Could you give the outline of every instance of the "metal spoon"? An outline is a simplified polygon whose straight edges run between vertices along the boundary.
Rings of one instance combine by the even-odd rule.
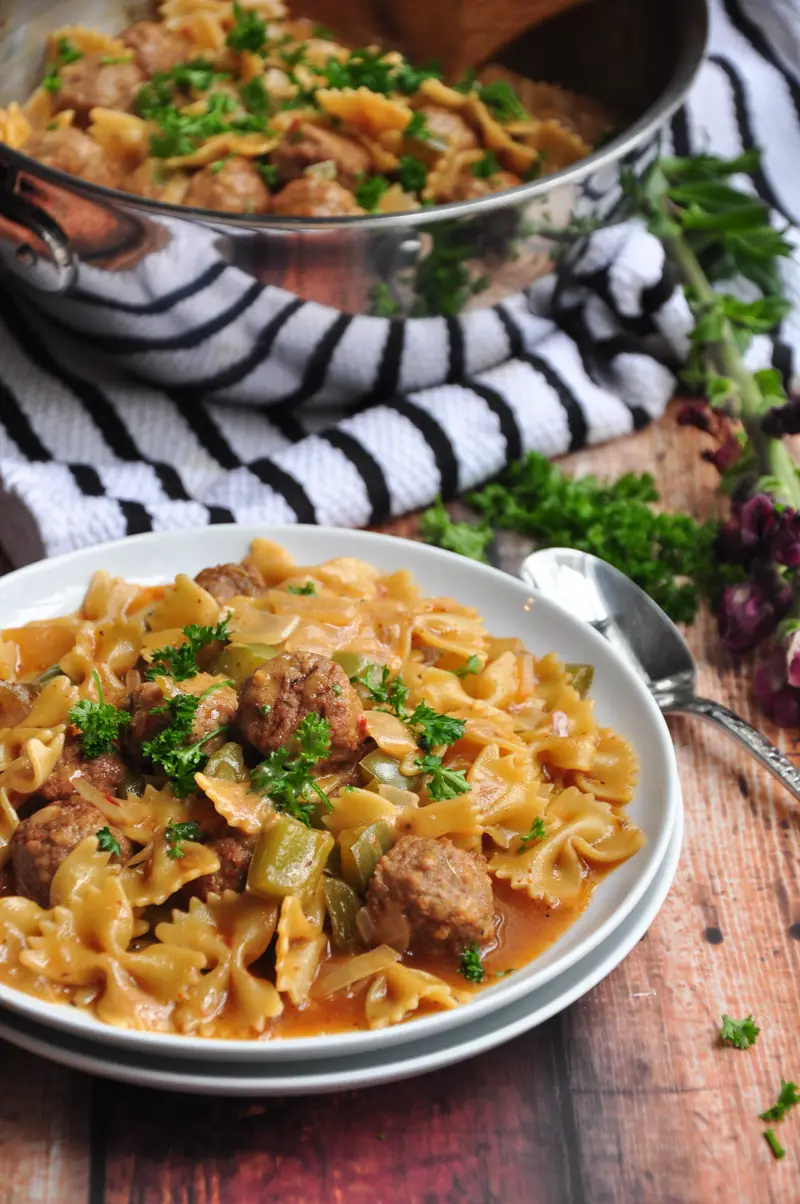
[[[601,633],[645,682],[663,713],[680,712],[699,716],[723,729],[753,755],[800,801],[800,771],[783,753],[752,726],[722,704],[696,696],[696,666],[688,646],[672,621],[643,591],[621,572],[597,557],[577,550],[550,548],[530,554],[518,571],[522,580]]]

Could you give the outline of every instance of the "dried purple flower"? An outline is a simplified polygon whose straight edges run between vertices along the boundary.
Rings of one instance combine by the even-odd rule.
[[[777,563],[790,568],[800,567],[800,514],[789,508],[785,508],[780,514],[777,528],[772,535],[772,557]]]
[[[724,590],[718,616],[718,627],[720,636],[727,649],[732,652],[744,652],[754,647],[775,630],[779,621],[787,612],[791,604],[791,591],[786,587],[771,589],[752,579],[743,583],[729,586]]]
[[[745,502],[734,505],[729,519],[720,527],[716,542],[716,552],[718,559],[735,564],[747,564],[757,557],[765,561],[771,560],[773,554],[772,543],[780,523],[780,518],[772,500],[765,494],[758,494]]]
[[[715,451],[705,451],[701,452],[702,459],[713,464],[722,475],[740,460],[742,449],[737,439],[733,436],[728,436]]]
[[[800,725],[800,689],[795,688],[788,683],[786,673],[786,655],[779,647],[757,663],[754,674],[754,691],[758,702],[765,714],[781,727],[790,728]]]
[[[678,424],[682,426],[691,426],[706,433],[711,433],[711,425],[709,407],[705,401],[692,401],[684,404],[679,411],[677,417]]]
[[[764,434],[770,437],[779,438],[788,435],[800,433],[800,399],[796,399],[783,406],[772,408],[764,416],[761,424]]]
[[[786,679],[788,684],[794,687],[800,687],[800,630],[793,630],[783,644]]]

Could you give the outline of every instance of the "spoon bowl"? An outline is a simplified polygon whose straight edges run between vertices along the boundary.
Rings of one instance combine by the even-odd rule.
[[[643,679],[663,713],[690,713],[715,724],[746,748],[800,801],[800,772],[786,756],[750,724],[720,703],[696,695],[697,668],[689,648],[673,621],[641,588],[613,566],[590,554],[575,549],[547,548],[530,554],[519,568],[519,578],[601,633],[635,672]]]

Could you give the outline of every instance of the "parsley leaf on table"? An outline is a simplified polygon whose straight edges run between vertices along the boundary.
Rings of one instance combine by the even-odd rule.
[[[68,721],[80,730],[82,752],[84,757],[92,759],[111,751],[122,729],[130,724],[131,718],[129,714],[104,701],[102,686],[99,676],[95,670],[92,675],[95,680],[99,701],[83,700],[75,704],[68,713]]]
[[[98,842],[98,850],[110,852],[112,855],[120,856],[121,852],[121,846],[119,841],[112,833],[109,827],[106,826],[96,832],[96,838]]]
[[[193,624],[185,626],[182,630],[187,641],[179,645],[168,645],[154,651],[152,657],[152,663],[144,675],[149,681],[158,676],[169,676],[178,681],[185,680],[200,673],[196,658],[198,652],[211,643],[218,641],[227,641],[229,634],[229,618],[227,617],[214,626],[200,626]]]
[[[427,783],[428,794],[433,801],[443,801],[457,797],[470,791],[472,786],[466,781],[463,771],[450,769],[444,766],[441,757],[428,753],[416,760],[415,764],[423,772],[429,776]]]
[[[792,1081],[781,1080],[781,1088],[775,1105],[759,1115],[761,1120],[781,1122],[789,1110],[800,1103],[800,1095],[797,1084]]]
[[[419,526],[420,534],[425,541],[477,561],[486,562],[486,549],[494,536],[491,528],[485,523],[475,525],[452,520],[441,499],[437,498],[433,505],[421,515]]]
[[[771,1151],[776,1159],[779,1160],[785,1156],[785,1150],[781,1145],[773,1129],[770,1128],[764,1131],[763,1135],[769,1146]]]
[[[286,745],[272,751],[268,757],[251,771],[251,788],[256,792],[269,797],[277,811],[285,812],[310,828],[316,804],[315,795],[330,810],[333,806],[310,772],[318,763],[326,758],[330,750],[330,726],[326,719],[312,713],[306,714],[293,733],[292,742],[300,751]]]
[[[743,1050],[754,1044],[761,1029],[755,1024],[752,1013],[740,1021],[735,1021],[727,1014],[723,1014],[720,1035],[721,1042],[728,1044],[738,1049]]]
[[[202,838],[203,834],[202,830],[196,821],[177,822],[171,819],[165,830],[165,839],[167,847],[167,856],[172,860],[182,859],[185,855],[182,846],[183,841],[199,842]]]
[[[460,972],[470,982],[479,983],[483,981],[485,971],[482,963],[480,950],[478,944],[470,944],[461,954],[459,965]]]

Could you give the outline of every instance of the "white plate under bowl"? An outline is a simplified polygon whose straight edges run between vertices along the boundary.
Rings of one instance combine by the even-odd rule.
[[[662,861],[682,803],[673,746],[664,719],[645,686],[600,635],[508,574],[423,544],[371,533],[306,526],[270,527],[218,526],[145,535],[90,548],[24,568],[0,580],[0,628],[76,610],[93,571],[100,569],[144,583],[168,582],[179,572],[194,574],[204,566],[242,558],[256,535],[276,540],[289,549],[299,564],[311,565],[333,557],[360,557],[387,571],[409,568],[429,595],[447,594],[478,609],[493,635],[520,637],[537,656],[552,651],[568,662],[590,662],[596,667],[592,692],[599,722],[617,730],[632,742],[640,761],[639,785],[628,815],[645,832],[646,846],[601,882],[585,912],[552,947],[525,968],[479,994],[468,1005],[382,1030],[299,1038],[232,1041],[130,1031],[103,1025],[88,1013],[68,1006],[46,1003],[0,984],[0,1005],[34,1021],[105,1044],[150,1054],[184,1058],[237,1059],[262,1065],[288,1060],[349,1056],[358,1053],[380,1053],[395,1045],[421,1041],[480,1019],[527,996],[571,968],[604,941],[638,905]]]
[[[0,1036],[35,1054],[79,1070],[130,1084],[195,1094],[247,1097],[280,1097],[319,1094],[378,1085],[425,1074],[488,1051],[545,1022],[587,993],[621,962],[645,934],[663,904],[675,876],[683,835],[683,814],[680,810],[663,860],[635,911],[604,941],[578,963],[542,987],[484,1017],[386,1053],[357,1053],[333,1062],[330,1058],[279,1063],[273,1066],[238,1061],[176,1060],[169,1056],[98,1047],[93,1040],[71,1034],[58,1033],[25,1018],[0,1012]]]

